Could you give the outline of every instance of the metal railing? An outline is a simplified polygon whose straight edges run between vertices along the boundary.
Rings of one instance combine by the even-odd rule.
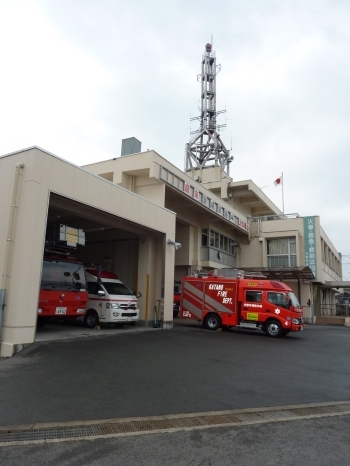
[[[282,220],[296,218],[300,218],[300,215],[297,213],[293,213],[289,214],[271,215],[270,215],[258,217],[251,217],[250,219],[252,222],[261,220],[263,221],[278,220]]]
[[[346,317],[350,316],[350,305],[348,304],[324,304],[320,306],[320,315],[323,316],[339,316]]]

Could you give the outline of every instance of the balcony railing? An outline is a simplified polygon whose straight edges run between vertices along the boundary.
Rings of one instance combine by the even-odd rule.
[[[236,261],[236,257],[228,253],[212,247],[207,247],[201,247],[200,257],[201,261],[208,261],[215,262],[223,266],[230,267],[237,267]]]
[[[300,218],[300,215],[297,213],[293,213],[289,214],[271,215],[270,215],[258,217],[251,217],[250,219],[252,222],[257,221],[262,221],[279,220],[283,220],[295,218]]]

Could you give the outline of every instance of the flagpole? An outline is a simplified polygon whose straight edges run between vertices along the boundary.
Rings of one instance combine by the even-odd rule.
[[[284,184],[283,171],[281,176],[282,180],[282,204],[283,218],[284,220]]]

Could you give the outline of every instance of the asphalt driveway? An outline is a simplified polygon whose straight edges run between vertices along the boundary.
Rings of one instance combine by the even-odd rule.
[[[215,332],[203,330],[200,326],[177,321],[175,330],[150,329],[139,331],[64,340],[36,342],[10,359],[0,361],[0,426],[48,422],[101,419],[236,409],[240,408],[343,401],[350,399],[350,329],[343,327],[327,327],[307,326],[305,331],[280,339],[267,338],[264,334],[234,330]]]

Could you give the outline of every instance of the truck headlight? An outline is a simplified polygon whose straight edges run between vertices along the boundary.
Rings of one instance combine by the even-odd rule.
[[[106,309],[119,309],[120,307],[121,306],[117,303],[113,302],[107,302],[106,305]]]
[[[292,323],[295,324],[301,324],[302,323],[299,319],[295,318],[296,319],[292,319]]]
[[[41,313],[42,313],[42,309],[40,308],[38,308],[38,314]]]

